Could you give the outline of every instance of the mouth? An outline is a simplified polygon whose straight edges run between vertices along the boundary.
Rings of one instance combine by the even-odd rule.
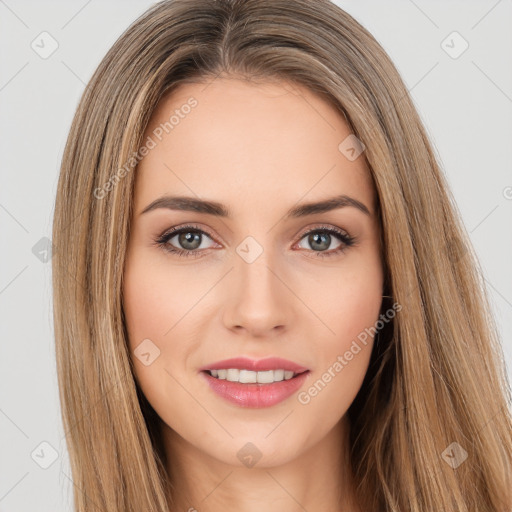
[[[262,360],[253,360],[246,358],[235,358],[214,363],[206,367],[201,368],[199,373],[203,377],[211,391],[226,401],[239,407],[260,408],[270,407],[288,399],[302,387],[310,374],[310,370],[293,362],[279,358],[270,358]]]

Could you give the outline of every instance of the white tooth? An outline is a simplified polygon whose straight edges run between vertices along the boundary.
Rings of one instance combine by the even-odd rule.
[[[274,370],[274,381],[282,381],[284,378],[284,370],[280,369],[278,370]]]
[[[268,371],[261,371],[257,372],[257,382],[260,383],[270,383],[274,382],[274,373],[273,369]]]
[[[246,370],[240,370],[239,378],[239,382],[242,383],[256,383],[257,381],[257,372]]]
[[[267,384],[291,379],[295,375],[293,371],[286,371],[282,369],[254,372],[256,371],[242,370],[230,368],[232,369],[228,369],[210,370],[211,375],[219,379],[225,379],[231,382]]]
[[[238,382],[239,380],[239,376],[240,370],[236,369],[228,369],[227,372],[226,376],[226,380],[233,382]]]

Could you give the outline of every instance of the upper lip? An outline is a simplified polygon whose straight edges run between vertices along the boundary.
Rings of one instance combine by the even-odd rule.
[[[251,359],[244,357],[235,357],[237,358],[226,359],[209,364],[199,369],[202,371],[208,370],[229,369],[241,369],[255,371],[265,371],[282,369],[296,373],[301,373],[309,369],[291,361],[277,357],[273,357],[257,360]]]

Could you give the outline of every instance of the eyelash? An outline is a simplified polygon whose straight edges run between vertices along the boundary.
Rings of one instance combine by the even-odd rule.
[[[179,234],[189,232],[197,232],[212,238],[207,232],[194,225],[187,225],[178,228],[174,228],[162,234],[154,240],[154,244],[165,251],[169,253],[175,254],[180,257],[200,257],[200,253],[208,249],[190,251],[189,250],[179,249],[167,243],[170,239]],[[333,235],[341,241],[342,245],[336,249],[329,251],[314,251],[317,257],[325,258],[337,255],[344,252],[350,247],[354,246],[357,242],[356,237],[351,236],[340,230],[329,226],[321,226],[313,229],[302,234],[300,241],[309,234],[318,232]]]

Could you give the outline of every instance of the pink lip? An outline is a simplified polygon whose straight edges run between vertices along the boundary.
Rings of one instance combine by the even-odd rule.
[[[243,357],[234,358],[218,361],[200,368],[201,371],[216,369],[232,369],[230,368],[242,369],[254,371],[263,371],[283,369],[288,371],[292,371],[296,373],[301,373],[307,371],[308,369],[291,361],[280,358],[274,357],[259,360],[255,360]]]
[[[206,380],[211,389],[220,396],[230,402],[242,407],[260,408],[269,407],[285,400],[298,390],[303,384],[310,372],[306,371],[290,379],[270,384],[259,384],[255,383],[243,384],[213,377],[205,370],[200,373]],[[267,366],[270,363],[264,362]]]

